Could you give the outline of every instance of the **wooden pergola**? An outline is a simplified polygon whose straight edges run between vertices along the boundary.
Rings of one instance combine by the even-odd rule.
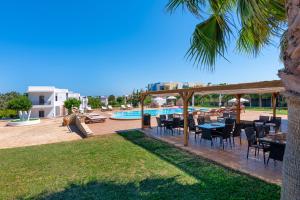
[[[236,121],[239,125],[240,121],[241,105],[240,99],[242,95],[249,94],[268,94],[266,93],[272,94],[272,98],[273,116],[276,117],[276,98],[278,94],[285,91],[282,82],[279,80],[272,80],[274,81],[269,81],[246,83],[234,84],[218,86],[213,86],[201,87],[182,89],[169,90],[155,91],[149,91],[141,93],[141,115],[142,115],[141,119],[142,129],[144,129],[144,123],[143,119],[144,111],[144,101],[147,95],[180,95],[183,100],[183,106],[184,128],[184,145],[187,146],[188,144],[188,106],[190,98],[195,94],[205,95],[212,94],[226,94],[235,95],[237,100],[237,105],[236,109],[237,115]]]

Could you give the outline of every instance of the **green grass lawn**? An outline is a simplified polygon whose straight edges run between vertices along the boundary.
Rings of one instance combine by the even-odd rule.
[[[79,141],[22,148],[0,150],[0,199],[62,199],[66,200],[85,199],[185,199],[218,199],[231,200],[253,199],[258,200],[279,199],[280,193],[280,186],[269,184],[254,178],[237,173],[199,158],[162,142],[146,137],[142,133],[135,131],[125,133],[88,139]]]
[[[251,107],[247,107],[246,110],[255,111],[263,111],[273,113],[273,112],[272,108],[255,107],[249,108]],[[287,115],[288,113],[287,109],[276,109],[276,114],[283,115]]]

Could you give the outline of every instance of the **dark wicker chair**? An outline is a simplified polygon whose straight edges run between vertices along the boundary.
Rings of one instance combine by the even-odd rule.
[[[198,126],[199,125],[204,124],[205,123],[205,119],[204,116],[199,116],[197,119]]]
[[[195,141],[196,139],[197,134],[199,136],[202,132],[202,130],[197,127],[195,123],[194,119],[188,119],[188,122],[189,132],[194,132],[195,136]]]
[[[220,143],[222,144],[223,150],[224,148],[224,140],[226,140],[227,145],[228,143],[228,139],[229,141],[230,147],[232,148],[231,136],[233,131],[234,124],[225,124],[225,127],[221,130],[223,131],[214,131],[214,132],[217,136],[218,137],[220,138]]]
[[[270,146],[270,151],[269,156],[267,161],[267,165],[269,163],[269,159],[273,159],[274,160],[274,164],[276,164],[275,160],[276,161],[283,161],[284,153],[285,149],[285,145],[281,144],[271,143]]]
[[[259,121],[266,123],[267,122],[271,119],[270,118],[269,116],[259,116]]]
[[[276,126],[275,127],[275,131],[278,132],[279,131],[281,126],[281,122],[282,118],[280,117],[271,117],[270,122],[275,124]]]
[[[241,146],[242,144],[241,135],[241,131],[243,127],[243,124],[238,124],[236,123],[234,127],[234,129],[232,133],[233,146],[235,146],[235,137],[239,137],[240,143]]]
[[[244,129],[246,130],[245,131],[247,138],[248,143],[247,154],[247,160],[249,156],[249,152],[251,148],[254,148],[255,150],[255,155],[256,157],[256,153],[258,146],[256,138],[256,135],[253,127],[248,127]]]
[[[168,114],[167,117],[169,119],[173,119],[174,115],[172,114]]]
[[[156,117],[157,125],[157,134],[159,132],[160,134],[165,127],[164,126],[164,125],[159,117]]]
[[[178,117],[174,117],[173,119],[173,123],[172,128],[175,129],[176,132],[176,129],[179,134],[180,132],[180,130],[181,126],[180,128],[181,119]]]

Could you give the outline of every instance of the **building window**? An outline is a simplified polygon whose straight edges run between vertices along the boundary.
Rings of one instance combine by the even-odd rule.
[[[39,96],[39,105],[44,105],[45,103],[45,101],[44,96]]]
[[[45,115],[43,110],[40,110],[39,112],[39,116],[40,118],[44,118],[44,114]]]
[[[68,93],[66,93],[66,99],[68,99]]]
[[[58,96],[56,95],[55,97],[55,101],[58,101]]]

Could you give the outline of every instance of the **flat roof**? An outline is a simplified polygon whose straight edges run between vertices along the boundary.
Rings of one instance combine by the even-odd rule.
[[[254,82],[246,83],[233,84],[223,85],[213,86],[199,87],[183,89],[168,90],[154,91],[149,91],[141,93],[144,95],[172,95],[184,92],[193,92],[196,94],[204,95],[213,94],[254,94],[275,93],[280,93],[285,91],[285,88],[284,88],[281,80],[273,80],[271,81]]]

